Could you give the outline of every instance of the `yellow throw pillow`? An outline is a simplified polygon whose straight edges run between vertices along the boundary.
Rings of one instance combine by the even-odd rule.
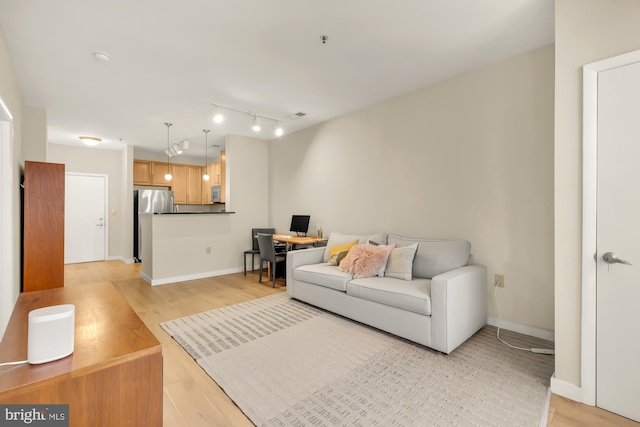
[[[359,239],[357,239],[350,242],[343,244],[339,245],[335,245],[330,248],[329,257],[331,258],[333,255],[338,253],[342,251],[347,251],[353,246],[359,243]]]

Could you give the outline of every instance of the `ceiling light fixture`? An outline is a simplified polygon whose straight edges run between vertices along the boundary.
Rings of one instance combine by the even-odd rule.
[[[280,122],[277,122],[274,126],[274,134],[279,137],[283,135],[284,131],[283,127],[280,124]]]
[[[208,133],[211,131],[207,129],[203,130],[205,134],[205,167],[204,171],[203,180],[208,181],[209,181],[210,177],[207,172],[208,160]]]
[[[172,176],[170,172],[170,157],[168,153],[167,155],[168,159],[167,168],[167,172],[165,175],[165,180],[170,181],[172,180]],[[168,147],[167,151],[170,151],[169,142],[169,129],[171,125],[172,127],[172,123],[169,123],[165,122],[164,124],[166,125],[167,129],[167,147]]]
[[[217,105],[214,105],[215,109],[213,115],[213,121],[218,124],[223,122],[224,118]]]
[[[254,118],[252,128],[253,131],[258,132],[261,130],[261,126],[259,117],[256,115],[254,115]]]
[[[253,112],[239,109],[218,104],[210,103],[215,108],[214,112],[213,117],[214,122],[218,123],[222,122],[223,118],[222,114],[219,109],[225,109],[242,113],[253,117],[253,121],[252,126],[253,131],[258,132],[261,130],[261,119],[271,120],[275,122],[274,133],[276,136],[280,136],[284,134],[284,130],[282,126],[282,121],[278,119]],[[219,117],[219,121],[218,121],[217,117]]]
[[[107,53],[98,51],[94,51],[93,54],[96,59],[102,62],[108,62],[110,61],[110,57]]]
[[[85,144],[89,146],[95,146],[99,144],[102,140],[100,138],[87,136],[80,136],[79,139]]]

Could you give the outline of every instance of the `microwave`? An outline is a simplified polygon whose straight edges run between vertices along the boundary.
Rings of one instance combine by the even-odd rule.
[[[211,186],[211,202],[221,202],[221,186],[219,185],[215,185]]]

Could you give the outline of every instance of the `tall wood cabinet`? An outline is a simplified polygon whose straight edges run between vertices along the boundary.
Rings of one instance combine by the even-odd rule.
[[[55,288],[64,286],[64,222],[65,200],[65,164],[25,161],[24,175],[23,224],[23,291],[41,290]]]

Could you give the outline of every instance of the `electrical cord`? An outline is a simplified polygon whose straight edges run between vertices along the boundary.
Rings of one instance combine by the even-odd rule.
[[[508,346],[514,349],[523,351],[527,351],[538,354],[543,354],[554,355],[555,351],[552,349],[530,348],[526,348],[515,346],[503,340],[500,336],[500,327],[498,324],[496,336],[499,341]],[[497,291],[498,287],[497,282],[494,288],[494,296],[499,316],[500,322],[502,319],[501,312],[497,295]]]
[[[0,367],[4,366],[15,365],[23,364],[28,362],[28,360],[22,360],[24,361],[8,362],[4,363],[0,363]]]

